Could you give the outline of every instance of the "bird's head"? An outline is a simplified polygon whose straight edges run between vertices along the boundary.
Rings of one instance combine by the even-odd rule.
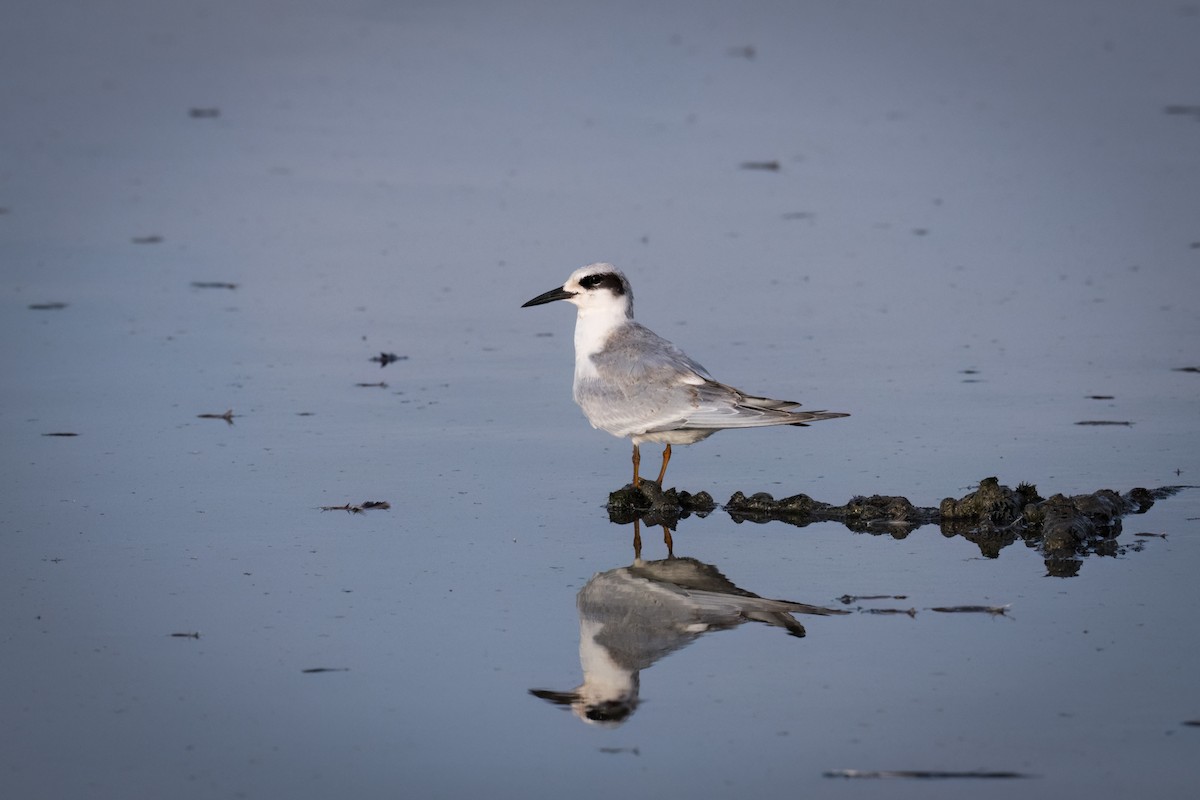
[[[608,263],[595,263],[576,270],[562,286],[544,293],[524,303],[523,308],[565,299],[579,308],[581,315],[595,313],[607,316],[633,318],[633,301],[632,290],[628,280],[620,270]]]

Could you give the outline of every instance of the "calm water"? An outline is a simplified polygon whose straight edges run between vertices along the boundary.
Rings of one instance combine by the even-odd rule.
[[[1197,75],[1200,15],[1180,4],[854,4],[546,5],[306,3],[126,3],[120,15],[88,4],[22,3],[0,34],[1,93],[0,244],[2,248],[0,526],[0,791],[8,797],[763,796],[1192,796],[1200,705],[1196,684],[1200,490],[1186,490],[1125,521],[1112,555],[1082,558],[1075,578],[1048,577],[1041,553],[1019,542],[988,558],[974,543],[927,526],[905,535],[854,533],[839,525],[736,524],[722,509],[675,530],[673,570],[714,568],[743,591],[853,612],[798,618],[808,635],[668,604],[673,614],[711,624],[679,632],[645,610],[678,597],[634,573],[633,528],[610,523],[603,504],[629,477],[629,445],[590,428],[570,399],[572,308],[518,308],[587,261],[613,260],[632,277],[639,317],[734,385],[854,415],[805,429],[729,432],[675,453],[667,483],[725,500],[734,492],[806,493],[830,503],[877,492],[932,506],[992,475],[1051,494],[1200,483],[1200,376],[1177,368],[1200,365]],[[532,691],[637,684],[624,724],[586,722]],[[835,769],[1020,772],[1026,779],[951,781],[829,779]],[[660,530],[643,528],[643,560],[666,559]],[[1004,616],[931,612],[960,604],[1008,607]],[[320,508],[366,501],[392,505],[357,515]],[[739,169],[742,162],[775,160],[779,171]],[[384,351],[406,357],[383,368],[368,359]],[[590,644],[602,623],[614,651]],[[841,604],[843,594],[899,597]]]

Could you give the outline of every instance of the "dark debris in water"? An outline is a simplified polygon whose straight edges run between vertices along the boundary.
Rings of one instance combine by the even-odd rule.
[[[610,754],[614,755],[619,754],[629,754],[635,756],[640,756],[640,749],[636,747],[602,747],[598,748],[599,752],[606,754]]]
[[[1164,107],[1164,113],[1168,115],[1177,116],[1189,116],[1200,122],[1200,104],[1170,104]]]
[[[76,437],[80,434],[73,432],[49,432],[47,433],[43,433],[42,436],[49,437]]]
[[[1173,371],[1192,373],[1200,373],[1200,367],[1194,366],[1190,366],[1186,367],[1182,367],[1174,368]]]
[[[904,600],[908,599],[906,595],[852,595],[846,594],[837,599],[844,604],[848,605],[856,603],[860,601],[879,600]]]
[[[197,631],[192,632],[175,632],[170,634],[170,637],[175,638],[188,638],[197,640],[201,638],[201,634]]]
[[[1132,427],[1134,423],[1130,421],[1100,420],[1086,420],[1077,422],[1074,424],[1081,426],[1121,426]]]
[[[237,283],[218,281],[192,281],[191,286],[198,289],[220,289],[235,290],[239,287]]]
[[[217,419],[225,421],[230,425],[234,425],[233,420],[235,416],[240,416],[233,413],[232,409],[229,409],[222,414],[210,413],[197,414],[197,418],[204,419]]]
[[[321,506],[320,511],[344,511],[354,514],[360,514],[368,510],[388,510],[392,507],[388,501],[366,501],[357,505],[347,503],[339,506]]]
[[[885,779],[1012,779],[1032,778],[1032,775],[1017,772],[977,770],[967,771],[913,770],[866,770],[841,769],[824,771],[823,775],[828,778]]]
[[[28,310],[61,310],[67,308],[68,304],[64,302],[47,302],[43,303],[37,303],[28,305]]]
[[[877,615],[904,615],[914,619],[917,614],[916,608],[903,609],[883,608],[859,608],[858,611],[862,613]]]
[[[799,494],[776,500],[769,493],[759,492],[748,497],[739,491],[730,498],[725,508],[735,522],[779,520],[803,526],[818,521],[840,521],[850,529],[861,531],[879,531],[888,530],[906,533],[916,527],[936,521],[937,510],[916,507],[904,497],[876,495],[854,497],[844,505],[836,506],[816,500],[805,494]]]
[[[889,535],[900,540],[922,525],[939,525],[944,536],[961,536],[977,545],[985,558],[996,558],[1004,547],[1020,542],[1043,553],[1049,575],[1068,576],[1076,574],[1085,555],[1115,556],[1144,549],[1147,536],[1121,545],[1116,541],[1122,530],[1122,516],[1145,513],[1155,502],[1192,486],[1168,486],[1155,489],[1135,488],[1123,494],[1105,488],[1088,494],[1041,496],[1035,486],[1023,483],[1014,488],[1001,485],[996,477],[982,479],[976,489],[959,498],[946,497],[937,507],[918,507],[905,497],[878,495],[854,497],[842,506],[825,503],[801,493],[777,500],[765,491],[748,496],[736,491],[723,508],[736,523],[781,521],[801,527],[820,522],[840,522],[852,531]],[[628,485],[610,495],[608,507],[610,520],[621,525],[639,519],[649,524],[672,527],[692,513],[704,516],[716,507],[706,492],[694,495],[674,489],[664,491],[653,481],[643,479],[639,488]],[[868,598],[849,596],[849,603]]]
[[[387,352],[382,352],[378,355],[368,360],[380,364],[381,368],[395,362],[408,359],[408,356],[402,356]]]
[[[301,669],[302,674],[314,674],[332,672],[346,672],[351,671],[346,667],[331,668],[329,667],[317,667],[313,668]]]
[[[625,524],[638,520],[650,525],[665,525],[672,528],[680,520],[694,514],[703,518],[717,507],[707,491],[694,494],[672,488],[664,491],[656,481],[642,478],[636,487],[631,483],[614,492],[610,493],[608,507],[610,518],[614,523]]]
[[[1006,616],[1010,606],[958,605],[960,606],[951,606],[933,607],[928,610],[941,613],[982,613],[997,616]]]
[[[777,172],[781,170],[781,163],[777,160],[769,161],[747,161],[740,164],[740,169],[747,170],[770,171]]]

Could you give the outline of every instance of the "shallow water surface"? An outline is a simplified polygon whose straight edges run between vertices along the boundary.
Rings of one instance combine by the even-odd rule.
[[[117,17],[65,3],[27,3],[0,34],[5,116],[0,192],[3,502],[0,506],[0,793],[7,797],[584,797],[875,796],[1186,797],[1197,784],[1200,706],[1196,683],[1200,489],[1185,489],[1123,519],[1119,534],[1061,568],[1034,542],[971,538],[928,525],[854,531],[838,523],[739,522],[720,506],[737,490],[844,503],[855,495],[903,495],[922,507],[967,494],[984,478],[1034,483],[1043,496],[1200,483],[1200,352],[1197,124],[1168,106],[1195,103],[1200,17],[1177,4],[781,4],[617,5],[337,4],[308,0],[284,5],[133,3]],[[633,280],[638,317],[732,385],[853,415],[800,429],[732,431],[675,451],[666,484],[713,495],[719,508],[678,522],[670,550],[656,527],[613,524],[604,504],[630,477],[630,445],[590,428],[570,399],[573,308],[519,306],[591,260],[615,261]],[[1016,773],[1016,778],[826,777],[837,770]],[[374,500],[388,509],[321,510]]]

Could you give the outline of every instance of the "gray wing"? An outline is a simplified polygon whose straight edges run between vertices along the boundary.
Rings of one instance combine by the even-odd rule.
[[[575,388],[575,398],[593,425],[620,437],[651,430],[667,429],[695,406],[695,388],[712,380],[706,370],[671,343],[638,323],[632,322],[615,331],[601,352],[590,356],[596,375],[580,379]]]
[[[602,352],[591,356],[598,376],[582,379],[576,389],[576,399],[593,425],[619,436],[682,430],[707,430],[778,425],[803,425],[808,422],[845,416],[835,412],[794,412],[800,403],[753,396],[712,379],[704,368],[672,344],[638,323],[631,323],[616,330]]]
[[[747,428],[774,425],[798,425],[847,415],[825,411],[791,411],[800,403],[750,395],[712,379],[704,368],[678,348],[647,327],[632,322],[615,331],[602,352],[592,356],[597,377],[582,379],[576,389],[576,400],[593,425],[618,436],[671,431],[718,431],[723,428]]]
[[[695,398],[692,409],[677,422],[663,430],[720,429],[782,425],[796,425],[803,426],[810,422],[847,416],[839,412],[816,411],[806,412],[790,410],[800,407],[800,403],[748,395],[730,386],[710,380],[694,388]]]

